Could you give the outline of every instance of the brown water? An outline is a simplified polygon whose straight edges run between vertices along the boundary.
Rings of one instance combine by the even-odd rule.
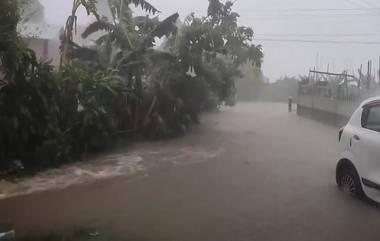
[[[21,178],[12,181],[0,180],[0,200],[16,196],[57,189],[64,189],[74,185],[90,183],[100,180],[123,176],[127,177],[139,174],[145,174],[148,168],[165,163],[176,165],[187,165],[202,162],[219,156],[224,150],[221,148],[205,148],[201,146],[178,146],[172,141],[161,146],[159,143],[142,143],[134,145],[125,150],[110,154],[101,155],[95,159],[63,166],[59,168],[48,170],[37,174],[31,177]]]
[[[39,175],[35,178],[22,180],[16,185],[33,187],[33,181],[41,177],[41,186],[47,190],[0,200],[0,223],[9,224],[21,235],[31,231],[45,233],[73,226],[94,227],[101,232],[110,231],[124,240],[187,241],[199,240],[212,241],[224,241],[279,240],[283,241],[324,240],[336,241],[379,240],[380,208],[342,194],[336,186],[334,176],[337,153],[337,129],[317,122],[299,117],[293,113],[287,113],[287,106],[283,104],[261,103],[247,104],[225,109],[219,113],[208,114],[203,117],[201,126],[197,127],[185,137],[163,142],[138,144],[132,147],[107,156],[111,157],[66,167],[61,170],[61,175]],[[63,184],[79,177],[67,187],[56,191],[55,176],[60,176]],[[78,168],[83,171],[72,174]]]

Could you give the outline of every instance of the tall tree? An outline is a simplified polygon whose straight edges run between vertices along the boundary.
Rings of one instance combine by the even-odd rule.
[[[39,0],[17,0],[19,3],[21,12],[22,22],[23,23],[31,22],[38,23],[45,21],[44,8],[42,4],[41,4]]]
[[[250,27],[239,26],[237,21],[239,17],[238,13],[232,11],[233,2],[229,1],[223,3],[218,0],[209,0],[208,15],[202,18],[198,18],[193,14],[187,17],[175,40],[170,41],[172,50],[178,54],[181,64],[185,70],[189,69],[193,70],[196,76],[204,78],[210,91],[217,95],[220,101],[226,101],[235,95],[235,78],[241,76],[239,66],[247,62],[249,62],[255,66],[260,67],[262,62],[263,54],[260,45],[253,45],[253,31]]]
[[[0,89],[9,82],[13,80],[15,72],[18,67],[18,60],[20,53],[20,48],[24,47],[17,30],[17,26],[20,20],[20,14],[19,3],[16,1],[5,0],[0,2],[0,63]]]

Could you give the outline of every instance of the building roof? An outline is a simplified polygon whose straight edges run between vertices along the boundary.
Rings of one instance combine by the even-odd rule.
[[[50,40],[54,39],[58,40],[59,38],[59,34],[62,27],[53,25],[50,25],[46,23],[29,23],[22,26],[19,26],[19,30],[21,35],[26,38],[31,38],[46,39]]]
[[[59,41],[60,34],[63,29],[64,28],[56,25],[52,25],[44,23],[29,23],[24,26],[19,26],[19,31],[22,37],[27,38],[42,39],[51,40],[55,40]],[[87,27],[83,25],[78,25],[76,28],[76,35],[74,32],[74,42],[81,46],[85,46],[92,45],[94,40],[95,40],[103,34],[106,33],[101,31],[93,34],[84,40],[81,35]]]

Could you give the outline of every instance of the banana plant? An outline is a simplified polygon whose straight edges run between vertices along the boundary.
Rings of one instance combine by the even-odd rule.
[[[123,0],[109,0],[108,3],[112,19],[103,18],[99,19],[89,25],[82,35],[84,39],[92,34],[101,31],[106,33],[96,40],[96,44],[95,48],[87,49],[90,54],[96,52],[102,61],[101,65],[117,69],[121,78],[129,88],[133,90],[133,94],[127,97],[128,107],[130,113],[134,120],[132,120],[134,129],[140,129],[140,124],[144,118],[143,109],[144,101],[144,86],[143,79],[145,78],[146,68],[155,52],[152,48],[155,44],[155,38],[161,38],[165,35],[169,36],[177,31],[175,24],[180,15],[174,14],[160,22],[157,17],[151,18],[147,16],[141,17],[133,17],[130,5],[139,6],[148,13],[155,14],[160,12],[146,1],[139,1],[135,0],[131,1]],[[83,55],[78,57],[83,60]]]

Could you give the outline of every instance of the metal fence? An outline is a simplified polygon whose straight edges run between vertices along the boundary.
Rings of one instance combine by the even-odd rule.
[[[303,79],[299,82],[298,95],[298,108],[301,112],[303,110],[312,115],[316,113],[320,114],[325,113],[332,116],[336,116],[343,120],[348,119],[363,100],[380,94],[379,84],[372,75],[365,75],[359,74],[359,76],[350,75],[345,72],[340,74],[311,70],[308,78]]]

